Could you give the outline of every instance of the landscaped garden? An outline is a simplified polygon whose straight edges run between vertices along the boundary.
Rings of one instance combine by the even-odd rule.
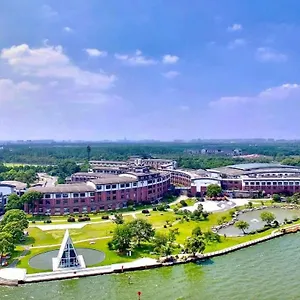
[[[184,210],[185,205],[178,201],[175,205],[161,204],[154,207],[147,207],[142,210],[132,210],[128,211],[94,214],[88,216],[89,220],[78,222],[78,219],[84,216],[74,216],[76,222],[67,222],[70,216],[48,217],[42,218],[27,216],[31,221],[24,220],[24,212],[19,215],[18,210],[11,210],[0,224],[1,228],[6,228],[9,233],[3,233],[0,237],[0,251],[3,255],[7,252],[11,253],[10,263],[16,257],[22,255],[17,265],[21,268],[26,268],[28,273],[41,272],[41,270],[32,268],[29,264],[30,259],[37,254],[59,249],[66,227],[81,223],[82,228],[70,228],[69,232],[76,247],[99,250],[105,254],[104,260],[96,265],[106,265],[127,262],[143,257],[149,257],[156,258],[182,252],[188,253],[216,251],[270,234],[275,229],[267,228],[264,232],[241,236],[231,237],[222,236],[212,231],[213,227],[230,221],[234,212],[245,207],[235,208],[228,211],[217,212],[208,214],[203,209],[201,203],[194,212]],[[15,232],[9,222],[16,222],[20,217],[25,229],[28,233],[24,239],[17,234],[22,228]],[[263,204],[259,201],[247,205],[247,208],[259,206]],[[193,199],[189,199],[185,201],[190,206],[197,202]],[[263,205],[272,205],[271,201],[265,201]],[[5,249],[7,240],[11,247]],[[179,203],[183,209],[177,209]]]

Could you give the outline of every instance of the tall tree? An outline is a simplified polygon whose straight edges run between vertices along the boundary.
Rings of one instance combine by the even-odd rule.
[[[22,224],[19,223],[21,222],[15,221],[7,223],[3,228],[2,231],[5,232],[9,233],[12,237],[13,238],[13,242],[16,244],[20,243],[21,240],[24,235],[23,227]]]
[[[139,247],[142,241],[147,242],[149,242],[152,237],[154,236],[155,232],[155,231],[152,226],[153,225],[146,220],[142,219],[136,219],[127,224],[130,226],[133,236],[134,239],[137,243]]]
[[[16,194],[11,194],[8,196],[8,200],[6,205],[5,208],[6,211],[13,209],[23,209],[24,205],[22,201],[18,195]]]
[[[207,186],[206,195],[209,197],[215,197],[219,196],[222,192],[222,190],[221,186],[220,186],[216,184],[211,184]]]
[[[186,251],[193,254],[194,257],[196,254],[197,253],[203,253],[203,252],[205,249],[205,243],[203,237],[198,235],[199,236],[195,236],[195,235],[191,237],[186,238],[185,247]]]
[[[29,223],[26,216],[25,212],[21,210],[15,209],[11,209],[13,210],[10,210],[5,213],[3,218],[1,222],[0,223],[0,229],[1,229],[9,223],[13,222],[17,222],[22,230],[26,229],[27,228]]]
[[[129,250],[131,246],[132,235],[132,231],[129,225],[127,224],[121,224],[123,225],[119,225],[115,228],[112,240],[108,243],[109,247],[120,252],[125,252]]]
[[[38,191],[33,190],[25,193],[20,198],[23,203],[23,204],[27,203],[30,209],[33,212],[34,203],[37,201],[41,200],[43,198],[43,194],[42,193]]]
[[[266,211],[265,211],[261,213],[260,216],[261,220],[265,222],[269,225],[276,219],[274,218],[276,218],[274,213]]]
[[[245,230],[249,228],[249,223],[245,221],[241,220],[239,221],[237,221],[234,226],[239,229],[242,230],[242,231],[245,235]]]
[[[2,259],[4,254],[7,254],[13,252],[15,248],[15,246],[13,242],[13,238],[10,233],[4,232],[0,232],[0,264],[2,264]]]

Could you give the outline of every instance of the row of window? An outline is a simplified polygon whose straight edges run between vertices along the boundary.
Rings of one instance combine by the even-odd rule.
[[[258,186],[262,185],[263,186],[267,185],[267,186],[269,185],[278,186],[276,185],[281,186],[295,186],[293,185],[299,186],[300,184],[300,182],[299,181],[293,182],[292,181],[286,182],[262,182],[256,181],[258,182],[245,182],[246,187],[247,186],[249,185],[254,186],[254,185]]]
[[[60,194],[62,193],[58,193],[54,195],[56,199],[65,198],[79,198],[86,197],[87,195],[87,193],[64,193]],[[45,194],[44,197],[45,198],[47,199],[52,198],[51,195],[52,194]],[[92,197],[95,196],[95,192],[90,192],[89,195],[90,196]]]

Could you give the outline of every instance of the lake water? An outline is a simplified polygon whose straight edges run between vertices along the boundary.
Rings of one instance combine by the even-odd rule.
[[[35,299],[40,300],[89,300],[93,299],[126,300],[138,299],[137,292],[142,291],[141,300],[220,300],[279,300],[286,299],[291,300],[300,298],[300,286],[299,282],[300,270],[300,232],[276,239],[214,259],[201,265],[189,264],[172,267],[112,275],[98,276],[72,280],[49,282],[26,285],[18,287],[0,287],[0,299],[19,300]],[[132,284],[129,284],[128,278],[130,274]]]
[[[243,220],[249,223],[249,228],[245,231],[248,232],[262,228],[266,223],[261,221],[260,214],[265,211],[271,212],[275,214],[276,218],[276,219],[279,223],[283,223],[283,222],[286,217],[289,221],[290,220],[295,216],[299,217],[300,215],[300,210],[292,210],[276,208],[270,208],[268,209],[251,211],[240,215],[238,217],[239,220]],[[229,236],[231,235],[233,236],[242,235],[242,234],[241,230],[232,225],[233,226],[228,226],[227,228],[223,228],[219,230],[219,234],[225,234]]]

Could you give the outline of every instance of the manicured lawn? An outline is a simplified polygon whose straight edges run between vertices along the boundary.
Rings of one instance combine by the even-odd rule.
[[[101,215],[92,216],[93,224],[88,224],[81,229],[70,229],[70,234],[77,247],[90,248],[102,251],[106,254],[105,259],[100,265],[106,265],[131,261],[144,256],[151,257],[150,252],[152,252],[152,246],[148,244],[144,245],[139,249],[134,250],[132,258],[117,253],[108,249],[107,242],[111,239],[106,237],[112,236],[114,228],[118,225],[112,222],[102,222]],[[150,210],[150,217],[140,211],[134,212],[137,218],[142,218],[148,220],[158,232],[167,232],[171,229],[178,228],[180,233],[176,240],[180,244],[184,244],[186,237],[190,236],[195,227],[200,226],[203,232],[210,230],[212,226],[217,225],[219,219],[224,215],[229,222],[231,218],[228,211],[210,214],[207,220],[197,221],[181,221],[182,216],[170,211],[163,212]],[[35,227],[28,228],[29,236],[25,243],[26,245],[41,246],[50,246],[46,248],[34,248],[19,262],[18,267],[27,267],[28,273],[39,272],[41,270],[34,270],[28,264],[30,258],[37,254],[59,248],[51,245],[59,245],[62,241],[65,230],[55,230],[43,231]],[[275,229],[271,229],[265,232],[253,235],[248,235],[240,237],[221,237],[221,243],[211,243],[206,245],[205,253],[219,250],[261,237],[269,234]],[[62,224],[66,223],[66,216],[62,217],[52,217],[54,225]],[[123,216],[127,222],[133,220],[132,215]],[[167,220],[173,225],[171,227],[163,228]],[[104,238],[98,240],[81,242],[80,241],[95,238]],[[18,246],[16,254],[21,253],[22,248]],[[270,205],[272,201],[267,201],[264,205]],[[38,222],[34,225],[42,224],[42,222]],[[252,203],[256,206],[255,199]],[[261,205],[258,200],[257,205]]]

